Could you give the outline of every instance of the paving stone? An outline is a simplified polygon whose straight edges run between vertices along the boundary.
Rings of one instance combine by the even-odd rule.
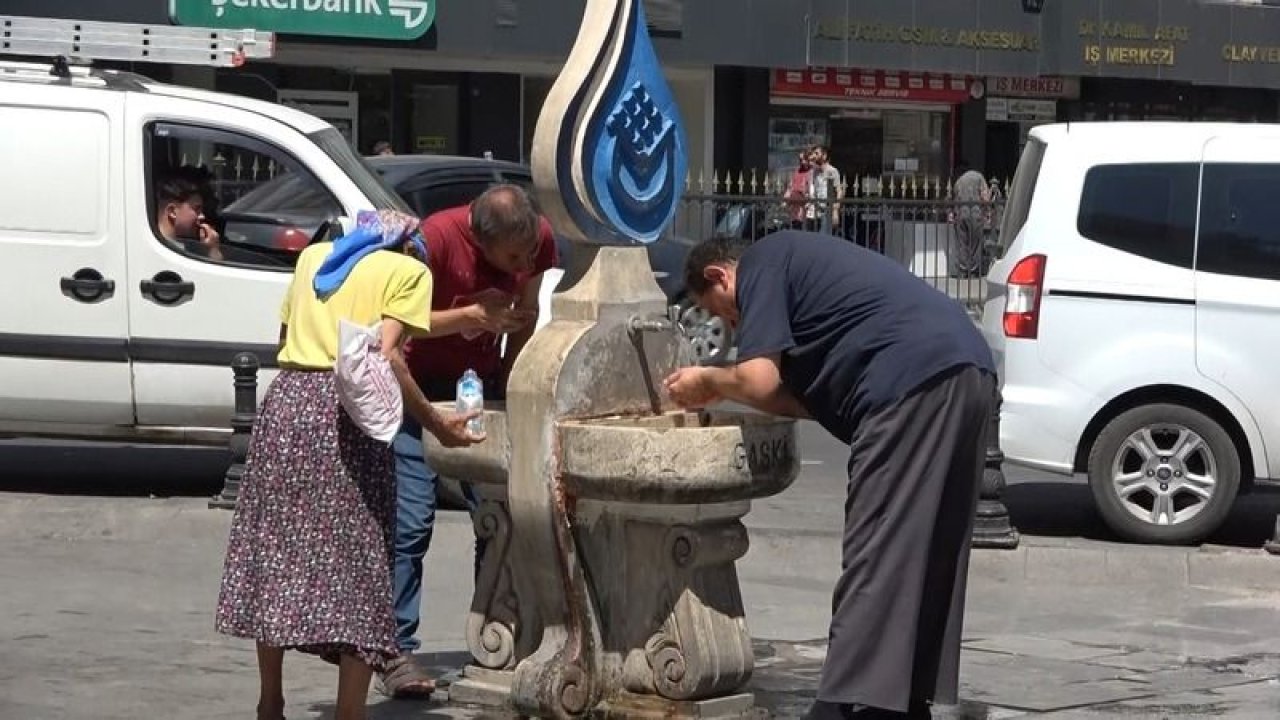
[[[1106,569],[1106,551],[1098,549],[1090,549],[1070,547],[1029,547],[1027,551],[1026,566],[1026,576],[1027,580],[1048,582],[1068,586],[1079,584],[1093,584],[1104,583],[1108,581]]]
[[[1109,704],[1037,715],[1035,720],[1099,720],[1103,718],[1117,718],[1147,720],[1226,718],[1233,720],[1274,720],[1280,716],[1280,687],[1273,683],[1257,682],[1203,691],[1179,693],[1140,698]]]
[[[1106,573],[1108,578],[1115,582],[1180,587],[1189,583],[1189,564],[1187,550],[1179,548],[1144,548],[1141,552],[1118,550],[1106,552]]]
[[[1101,657],[1113,653],[1112,649],[1088,646],[1060,639],[1031,635],[998,635],[965,643],[966,648],[990,652],[1066,661],[1085,660]]]
[[[1091,664],[1100,665],[1141,672],[1149,672],[1180,667],[1185,664],[1186,658],[1175,655],[1145,650],[1139,650],[1103,656],[1090,660]]]
[[[1189,583],[1194,586],[1247,588],[1271,591],[1280,591],[1280,557],[1273,556],[1261,550],[1251,551],[1216,552],[1208,551],[1189,554]]]
[[[970,576],[976,575],[993,582],[1015,582],[1022,581],[1026,576],[1027,551],[1024,547],[1012,550],[974,550],[971,555],[970,562]]]
[[[1193,665],[1184,667],[1132,674],[1121,678],[1141,684],[1156,693],[1163,694],[1205,690],[1251,682],[1255,679],[1245,675],[1241,669],[1236,667],[1210,667]]]
[[[961,696],[969,700],[1010,709],[1045,711],[1069,708],[1136,697],[1151,692],[1140,684],[1119,679],[1126,672],[1111,668],[1081,663],[977,651],[962,655],[961,672]]]

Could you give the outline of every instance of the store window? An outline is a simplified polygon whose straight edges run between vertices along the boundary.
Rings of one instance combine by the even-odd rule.
[[[1280,194],[1280,165],[1266,164],[1208,164],[1204,169],[1199,251],[1197,269],[1212,273],[1275,280],[1280,280],[1280,204],[1275,200]]]
[[[422,84],[414,86],[411,92],[412,122],[411,153],[446,155],[455,155],[459,153],[459,87],[453,84],[429,85]]]
[[[924,110],[889,110],[882,113],[884,132],[882,151],[881,175],[895,177],[945,178],[949,174],[942,143],[950,113]]]
[[[343,214],[341,206],[324,185],[288,153],[259,139],[218,129],[175,123],[153,123],[146,128],[149,146],[148,181],[149,214],[157,240],[176,252],[206,261],[287,270],[295,263],[297,256],[326,225]]]
[[[799,150],[816,145],[829,147],[830,161],[850,183],[858,182],[864,191],[876,192],[882,179],[945,179],[950,169],[944,140],[950,117],[949,111],[930,109],[893,109],[872,107],[832,108],[813,108],[797,106],[776,106],[770,121],[769,167],[773,175],[787,175],[796,168]]]
[[[1078,230],[1083,237],[1109,247],[1156,261],[1189,269],[1193,263],[1195,235],[1196,199],[1200,165],[1187,163],[1105,165],[1092,168],[1086,174],[1077,223]]]
[[[769,130],[769,169],[771,174],[789,175],[798,167],[800,153],[807,151],[815,145],[825,145],[828,141],[828,120],[823,117],[787,116],[771,118]]]

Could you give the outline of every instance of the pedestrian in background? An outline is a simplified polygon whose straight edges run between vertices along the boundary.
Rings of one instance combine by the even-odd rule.
[[[954,183],[953,193],[955,205],[952,215],[956,241],[949,256],[951,263],[950,276],[962,278],[976,277],[981,269],[985,235],[985,214],[990,197],[987,183],[981,172],[974,169],[964,160],[957,165],[958,176]]]
[[[961,633],[971,534],[985,454],[985,436],[996,393],[994,366],[988,346],[959,305],[889,258],[826,235],[783,230],[746,247],[734,239],[712,239],[690,251],[685,284],[700,306],[733,326],[739,347],[736,365],[684,368],[664,383],[673,401],[690,409],[729,399],[775,415],[812,418],[850,447],[841,575],[835,589],[827,655],[809,720],[930,718],[930,702],[957,703]]]
[[[381,349],[399,381],[409,415],[448,446],[464,446],[481,440],[466,431],[467,416],[437,413],[412,380],[401,350],[408,336],[429,331],[432,282],[415,219],[388,211],[361,215],[358,229],[332,243],[318,243],[301,253],[281,311],[279,373],[270,386],[256,420],[228,544],[215,624],[220,633],[256,640],[260,678],[258,720],[281,720],[284,707],[281,666],[287,648],[315,654],[339,666],[336,719],[363,720],[372,673],[397,656],[391,593],[395,488],[392,447],[364,434],[340,406],[333,369],[338,350],[338,326],[342,320],[366,327],[382,321]]]
[[[837,233],[841,225],[842,206],[845,190],[839,170],[830,163],[828,150],[824,146],[816,145],[810,150],[810,161],[812,166],[810,196],[815,202],[810,205],[810,217],[815,220],[815,225],[809,229],[825,234]]]
[[[789,210],[790,225],[792,229],[803,229],[808,215],[811,211],[811,207],[808,202],[811,193],[812,181],[812,167],[810,157],[810,151],[806,149],[800,152],[798,156],[798,166],[792,174],[788,187],[784,194]]]

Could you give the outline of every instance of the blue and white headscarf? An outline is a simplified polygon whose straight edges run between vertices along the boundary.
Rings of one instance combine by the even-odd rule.
[[[358,262],[367,255],[378,250],[399,248],[407,240],[413,242],[421,259],[425,262],[427,258],[427,249],[421,233],[419,219],[394,210],[359,211],[355,229],[334,241],[332,251],[320,267],[313,282],[313,287],[317,296],[325,299],[340,288]]]

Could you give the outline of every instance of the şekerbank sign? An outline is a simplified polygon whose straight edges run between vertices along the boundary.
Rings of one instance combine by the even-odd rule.
[[[170,18],[177,25],[235,29],[254,29],[281,33],[394,40],[415,40],[425,34],[434,21],[436,0],[169,0]]]

